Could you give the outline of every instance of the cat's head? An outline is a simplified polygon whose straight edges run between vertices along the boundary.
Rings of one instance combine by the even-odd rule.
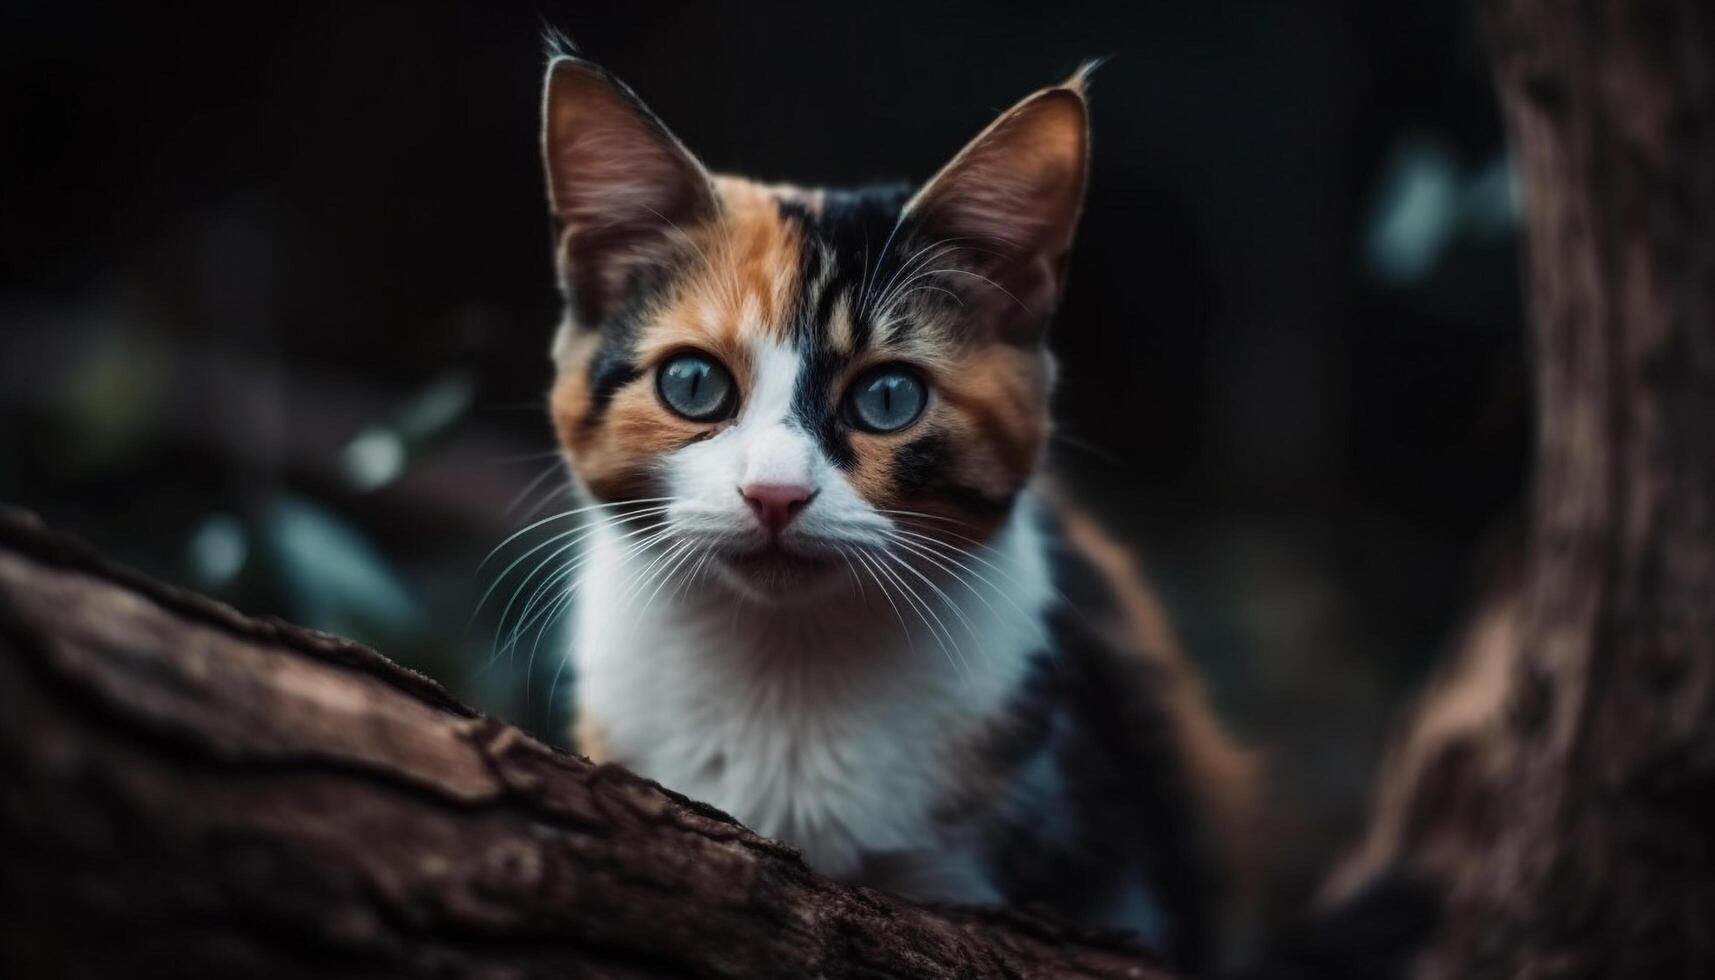
[[[1088,141],[1083,76],[1033,94],[1003,114],[926,184],[845,191],[767,185],[708,173],[622,83],[586,60],[559,56],[548,68],[544,108],[544,151],[566,313],[554,350],[558,371],[550,407],[560,442],[580,486],[594,501],[664,507],[671,540],[707,551],[720,580],[752,598],[816,594],[815,584],[842,578],[855,552],[911,544],[914,535],[985,541],[1001,526],[1044,453],[1053,367],[1043,335],[1061,292],[1084,189]]]

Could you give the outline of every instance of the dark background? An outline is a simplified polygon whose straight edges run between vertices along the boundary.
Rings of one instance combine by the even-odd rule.
[[[1093,186],[1055,343],[1063,368],[1053,466],[1142,553],[1227,719],[1271,760],[1280,906],[1292,906],[1360,814],[1389,720],[1449,637],[1523,485],[1528,406],[1516,270],[1516,207],[1473,19],[1464,4],[1192,2],[1069,8],[1044,4],[508,4],[312,3],[167,7],[11,0],[0,28],[0,495],[148,570],[262,612],[357,636],[430,673],[470,700],[558,740],[565,688],[550,622],[495,658],[499,602],[476,614],[479,596],[541,528],[479,564],[511,532],[563,507],[542,408],[556,305],[536,144],[542,25],[552,23],[631,84],[711,168],[809,184],[926,176],[1001,109],[1094,56],[1112,56],[1095,78]]]

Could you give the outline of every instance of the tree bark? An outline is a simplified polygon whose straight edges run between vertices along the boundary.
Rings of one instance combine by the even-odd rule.
[[[1426,873],[1444,889],[1441,935],[1418,962],[1421,977],[1715,977],[1715,5],[1698,0],[1487,0],[1482,9],[1524,196],[1539,428],[1529,541],[1519,573],[1500,575],[1458,658],[1421,707],[1394,754],[1367,845],[1335,886],[1337,892],[1396,862]]]
[[[0,519],[0,976],[491,977],[1165,978],[1153,959],[1120,938],[1078,933],[1024,913],[927,908],[813,875],[789,847],[753,835],[726,816],[615,767],[594,766],[463,707],[436,684],[350,642],[237,613],[115,568],[12,512]]]

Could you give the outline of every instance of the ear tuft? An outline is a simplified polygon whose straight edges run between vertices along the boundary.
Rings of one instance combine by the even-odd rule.
[[[559,226],[561,271],[576,316],[583,326],[598,326],[624,301],[638,270],[655,261],[692,227],[712,216],[715,205],[710,178],[701,166],[626,86],[597,65],[574,55],[560,54],[549,63],[545,80],[543,150],[551,207]]]
[[[1087,97],[1093,75],[1112,58],[1108,55],[1087,59],[1063,82],[1058,87],[1072,90],[1082,96]]]
[[[562,57],[581,57],[579,49],[571,37],[559,28],[548,22],[544,17],[542,34],[543,52],[547,61],[551,62]]]

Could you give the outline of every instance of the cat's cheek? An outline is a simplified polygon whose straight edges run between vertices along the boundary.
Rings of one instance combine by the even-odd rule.
[[[859,463],[847,474],[854,489],[876,510],[908,512],[897,516],[909,521],[913,516],[939,525],[938,530],[956,526],[964,536],[986,540],[1004,524],[1017,497],[1035,473],[1033,459],[1019,459],[1016,452],[943,402],[937,405],[923,421],[905,432],[884,436],[856,435],[853,440]]]
[[[553,399],[557,431],[574,473],[597,501],[617,501],[657,495],[661,486],[659,462],[668,454],[708,436],[710,427],[680,419],[661,407],[649,385],[636,381],[617,392],[598,415],[589,410],[587,388],[576,374],[557,382]],[[562,399],[572,406],[562,412]]]
[[[944,425],[953,430],[956,444],[981,451],[980,456],[1009,473],[992,475],[981,482],[993,485],[1009,480],[1020,484],[1029,479],[1036,466],[1049,429],[1047,406],[1051,363],[1041,351],[1002,345],[989,345],[965,354],[941,391]]]
[[[1032,419],[1021,419],[1015,425],[986,413],[959,414],[946,422],[947,439],[956,449],[946,466],[948,484],[965,490],[972,508],[984,512],[995,509],[1018,493],[1034,475],[1046,430],[1046,421],[1038,424]]]
[[[898,507],[897,494],[888,454],[879,444],[881,440],[862,434],[855,434],[851,440],[856,462],[845,474],[847,481],[860,497],[873,508],[880,510]]]
[[[855,433],[851,437],[856,463],[845,475],[855,492],[873,509],[880,512],[899,511],[939,514],[949,510],[933,490],[943,484],[945,472],[951,458],[945,432],[929,418],[903,432],[883,435]]]
[[[593,434],[592,427],[586,424],[591,408],[591,401],[587,366],[595,338],[587,335],[575,336],[561,351],[561,367],[550,393],[550,415],[559,444],[568,454],[576,455]]]

